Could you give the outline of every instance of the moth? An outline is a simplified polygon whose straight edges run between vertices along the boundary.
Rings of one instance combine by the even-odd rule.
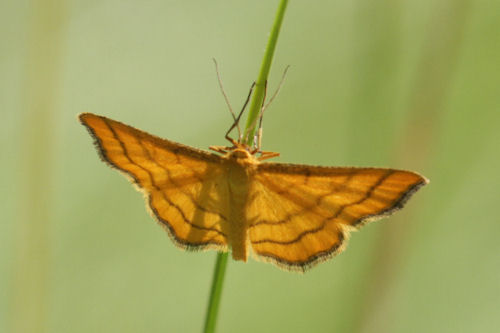
[[[183,249],[192,250],[214,249],[220,251],[231,250],[233,259],[246,261],[250,254],[259,259],[273,263],[286,270],[303,271],[343,251],[350,233],[367,223],[389,215],[400,209],[417,190],[429,181],[424,177],[412,171],[378,168],[330,167],[265,162],[278,153],[263,152],[244,143],[242,139],[234,140],[226,136],[232,145],[228,147],[209,147],[215,152],[208,152],[158,137],[111,119],[85,112],[79,116],[80,121],[89,130],[102,160],[128,177],[144,195],[151,214],[166,230],[175,244]]]

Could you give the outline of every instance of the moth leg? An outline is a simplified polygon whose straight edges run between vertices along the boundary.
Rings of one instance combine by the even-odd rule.
[[[232,148],[231,147],[219,146],[209,146],[209,149],[214,151],[220,153],[224,154],[227,153],[228,150]]]
[[[276,157],[280,156],[280,153],[276,152],[265,151],[260,151],[261,155],[262,156],[258,157],[259,162],[260,161]]]
[[[233,144],[235,144],[235,140],[229,137],[230,132],[236,127],[238,126],[241,116],[243,113],[249,101],[255,86],[255,82],[253,82],[246,100],[242,108],[242,109],[234,121],[232,125],[226,133],[225,138]],[[238,138],[238,142],[242,142],[241,133]]]
[[[262,102],[263,104],[260,111],[259,121],[259,125],[255,136],[254,137],[254,143],[255,151],[260,151],[261,147],[262,135],[262,131],[263,115],[265,108],[264,104],[265,104],[266,97],[267,93],[267,80],[266,80],[265,84],[263,100]]]

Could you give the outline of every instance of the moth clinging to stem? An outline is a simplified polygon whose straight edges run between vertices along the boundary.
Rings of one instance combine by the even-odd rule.
[[[341,252],[350,233],[368,222],[382,218],[400,209],[417,190],[429,181],[415,172],[382,168],[332,167],[265,162],[279,153],[265,152],[260,149],[261,130],[257,132],[256,145],[248,145],[240,133],[236,141],[229,136],[231,129],[238,128],[241,112],[237,117],[233,114],[234,121],[225,138],[232,144],[228,147],[211,146],[212,153],[160,138],[114,120],[89,113],[79,114],[80,121],[90,131],[102,160],[128,177],[144,195],[152,216],[165,228],[175,244],[182,248],[192,250],[214,249],[220,251],[232,250],[232,257],[236,260],[246,261],[251,252],[258,259],[271,262],[284,269],[303,271]]]

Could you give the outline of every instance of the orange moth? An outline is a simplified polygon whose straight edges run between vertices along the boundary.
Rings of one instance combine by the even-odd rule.
[[[108,118],[88,113],[79,115],[80,122],[85,125],[94,139],[101,158],[111,166],[126,175],[144,195],[151,213],[166,230],[175,244],[182,248],[192,250],[214,249],[220,251],[232,250],[232,257],[236,260],[246,261],[250,253],[259,259],[273,263],[284,269],[303,271],[341,252],[350,233],[368,222],[379,219],[401,209],[408,199],[428,180],[415,172],[380,168],[330,167],[263,162],[263,160],[279,155],[250,147],[243,142],[230,139],[232,147],[211,147],[215,154],[160,138]]]

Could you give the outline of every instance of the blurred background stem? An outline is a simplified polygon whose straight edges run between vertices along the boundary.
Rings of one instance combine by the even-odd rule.
[[[51,215],[51,180],[52,160],[54,111],[57,103],[58,80],[60,71],[61,39],[63,23],[63,1],[55,0],[32,0],[30,4],[30,17],[27,41],[27,54],[25,59],[22,97],[23,101],[22,120],[19,131],[26,134],[22,137],[21,148],[22,152],[18,167],[19,183],[18,201],[17,214],[15,258],[13,262],[11,317],[11,332],[47,332],[47,318],[49,306],[47,289],[49,284],[50,261],[49,257],[50,249],[49,235]]]
[[[460,53],[470,5],[469,0],[451,1],[434,4],[434,14],[430,18],[428,33],[424,41],[422,54],[416,69],[414,81],[410,92],[406,128],[402,131],[393,157],[394,165],[401,166],[410,165],[417,170],[427,170],[433,158],[433,143],[438,140],[441,125],[440,112],[450,91]],[[417,226],[411,223],[415,215],[414,206],[409,206],[394,217],[394,223],[381,226],[374,252],[374,258],[369,276],[364,285],[366,291],[357,308],[362,309],[357,315],[357,332],[386,332],[399,331],[394,325],[393,317],[383,315],[396,312],[390,300],[391,293],[405,265],[405,259],[409,254],[408,245],[411,241],[411,236]]]

